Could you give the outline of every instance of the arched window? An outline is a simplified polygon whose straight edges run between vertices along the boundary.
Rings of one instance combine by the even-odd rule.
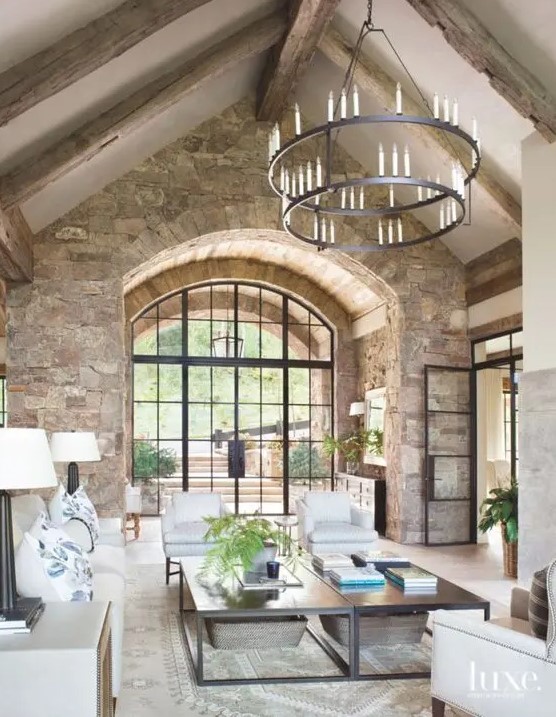
[[[333,478],[332,460],[323,454],[323,437],[333,431],[333,332],[325,320],[298,300],[261,284],[236,281],[219,281],[192,287],[171,295],[146,309],[133,323],[133,481],[142,484],[144,512],[157,514],[172,491],[220,491],[232,510],[243,513],[283,514],[295,511],[295,499],[307,490],[330,489]]]

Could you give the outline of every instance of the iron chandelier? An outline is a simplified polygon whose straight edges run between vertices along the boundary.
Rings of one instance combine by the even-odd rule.
[[[472,121],[471,135],[460,127],[458,101],[445,95],[442,102],[435,93],[431,107],[384,31],[373,26],[371,0],[339,96],[335,103],[333,92],[328,93],[327,122],[303,132],[299,105],[294,108],[294,137],[282,144],[280,125],[276,122],[268,137],[269,183],[282,202],[281,217],[284,230],[290,235],[319,249],[334,248],[346,251],[378,251],[405,247],[429,241],[446,235],[464,222],[471,197],[470,186],[480,168],[481,152],[476,119]],[[377,127],[418,125],[441,137],[442,144],[449,145],[454,160],[450,171],[439,160],[424,177],[412,175],[410,151],[406,144],[402,151],[395,142],[387,150],[385,141],[377,140],[375,172],[364,176],[353,177],[345,167],[338,167],[336,144],[340,132],[355,131],[366,125]],[[401,85],[397,82],[393,114],[361,115],[358,89],[353,81],[364,38],[373,33],[381,33],[420,95],[426,115],[404,115]],[[430,208],[426,222],[415,222],[411,214],[433,206],[437,209],[435,227],[431,229]],[[362,243],[354,243],[353,232],[363,237]]]

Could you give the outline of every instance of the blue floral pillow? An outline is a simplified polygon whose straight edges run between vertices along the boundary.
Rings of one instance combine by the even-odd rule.
[[[45,599],[49,598],[67,601],[90,601],[92,597],[92,571],[89,559],[78,544],[70,540],[64,531],[53,524],[44,513],[40,513],[29,532],[25,534],[23,542],[18,551],[16,561],[19,565],[23,574],[27,573],[22,581],[18,573],[18,587],[22,596],[33,596],[40,595]],[[39,561],[42,568],[42,586],[38,566]],[[43,582],[47,578],[47,585]]]
[[[49,512],[54,522],[58,525],[63,525],[72,519],[78,519],[86,524],[90,532],[93,544],[97,543],[99,536],[99,523],[96,511],[92,503],[88,497],[83,487],[80,486],[72,496],[68,494],[63,485],[60,484],[49,506]]]

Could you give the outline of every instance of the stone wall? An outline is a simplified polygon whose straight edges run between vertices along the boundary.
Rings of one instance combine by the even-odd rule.
[[[129,364],[127,357],[129,330],[124,318],[124,289],[135,279],[134,290],[145,306],[151,298],[137,279],[137,267],[147,267],[160,296],[176,287],[158,275],[158,266],[175,249],[195,247],[196,257],[173,268],[183,287],[201,272],[205,280],[222,277],[231,269],[220,260],[223,245],[244,274],[254,272],[267,283],[284,287],[284,271],[303,279],[318,264],[322,282],[313,281],[308,301],[326,315],[328,310],[341,321],[342,297],[350,297],[355,282],[369,287],[388,305],[388,363],[386,375],[391,409],[388,418],[389,536],[402,541],[421,541],[423,536],[423,364],[465,365],[468,361],[463,267],[440,242],[393,252],[358,255],[358,262],[339,253],[312,254],[276,230],[279,207],[268,186],[266,177],[267,125],[254,121],[254,101],[251,97],[200,126],[94,196],[38,235],[34,246],[35,280],[32,285],[10,289],[8,300],[8,404],[12,425],[41,425],[49,430],[93,428],[102,438],[103,462],[91,467],[89,482],[92,496],[103,514],[116,514],[123,509],[123,482],[130,453],[125,411]],[[349,349],[349,323],[337,329],[337,369],[352,388],[337,394],[337,417],[346,421],[345,409],[358,393],[357,365]],[[258,262],[245,256],[249,242],[260,245]],[[341,267],[348,279],[337,283],[334,268]],[[353,159],[347,169],[362,171]],[[335,299],[326,300],[327,290]],[[328,290],[322,286],[328,276]]]

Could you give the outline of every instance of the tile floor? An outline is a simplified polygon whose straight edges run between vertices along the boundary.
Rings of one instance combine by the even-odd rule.
[[[508,615],[512,587],[516,585],[515,580],[504,577],[502,566],[502,548],[500,540],[496,540],[497,534],[493,534],[493,540],[489,543],[477,545],[442,547],[427,547],[420,545],[400,545],[386,539],[379,539],[377,548],[403,554],[416,564],[437,574],[491,601],[491,612],[493,616]],[[160,564],[163,571],[164,556],[160,536],[160,519],[156,517],[143,517],[141,537],[135,541],[132,531],[128,532],[127,559],[129,564]]]

